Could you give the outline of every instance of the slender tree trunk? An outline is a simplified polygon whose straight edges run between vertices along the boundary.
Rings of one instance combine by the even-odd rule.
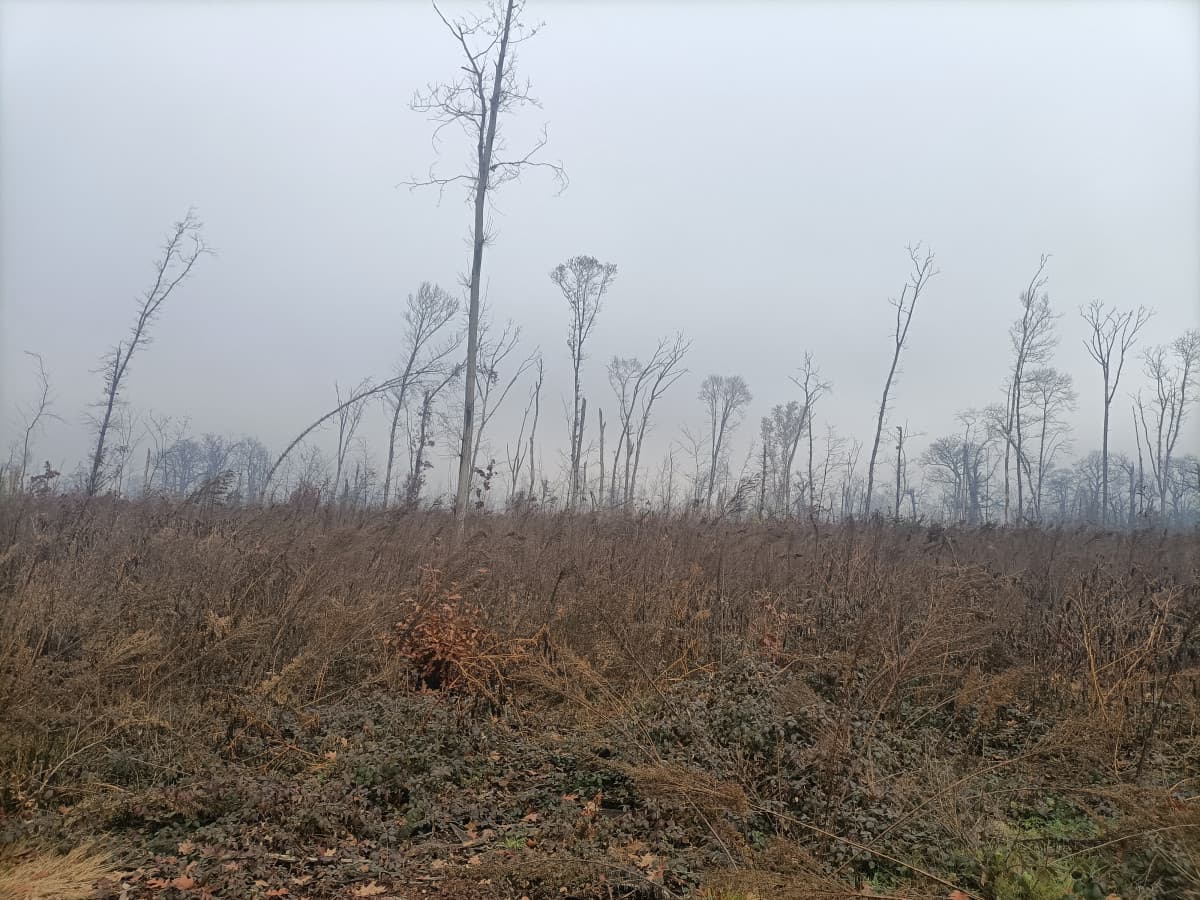
[[[88,497],[94,496],[100,488],[106,438],[110,427],[120,381],[123,373],[122,356],[122,346],[118,344],[113,360],[106,400],[105,411],[100,423],[96,445],[86,491]]]
[[[808,433],[808,454],[807,461],[809,504],[810,514],[814,512],[816,508],[816,497],[814,471],[814,440],[812,426],[811,410],[806,410],[805,416]]]
[[[469,290],[467,355],[465,373],[463,421],[455,512],[459,532],[464,530],[470,491],[475,398],[477,378],[482,261],[485,241],[485,211],[499,108],[503,87],[503,79],[507,64],[507,51],[514,5],[514,0],[507,1],[490,102],[485,105],[480,95],[481,102],[477,152],[478,162],[475,187],[472,261]]]
[[[903,428],[898,425],[897,433],[896,484],[894,514],[897,523],[900,519],[901,515],[900,507],[901,505],[902,479]]]
[[[599,503],[604,504],[604,497],[606,481],[605,462],[605,424],[602,409],[598,409],[599,447],[599,463],[600,467],[599,480]]]
[[[1107,527],[1109,504],[1109,441],[1111,397],[1109,389],[1109,373],[1106,365],[1103,372],[1104,384],[1104,400],[1102,434],[1102,478],[1101,489],[1102,493],[1101,512],[1101,525]]]
[[[766,501],[767,446],[764,440],[761,456],[760,483],[760,491],[758,515],[760,520],[764,518]]]
[[[891,386],[898,363],[901,347],[899,343],[897,343],[883,392],[877,419],[877,424],[868,469],[864,514],[869,516],[871,511],[875,467],[884,421],[886,416],[887,402]]]
[[[395,443],[402,403],[398,400],[394,409],[389,431],[388,449],[383,488],[383,508],[387,508],[389,501],[395,454]]]

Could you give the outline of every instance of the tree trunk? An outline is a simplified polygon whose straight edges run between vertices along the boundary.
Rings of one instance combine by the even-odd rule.
[[[464,396],[463,423],[455,511],[457,525],[460,533],[464,530],[470,491],[474,418],[474,406],[477,377],[482,260],[485,240],[485,210],[499,107],[503,85],[514,0],[507,1],[490,103],[485,106],[481,95],[478,153],[478,165],[475,188],[472,263],[469,287],[468,333]]]

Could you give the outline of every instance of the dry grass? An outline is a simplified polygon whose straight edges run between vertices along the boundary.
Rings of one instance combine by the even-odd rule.
[[[771,802],[752,781],[756,759],[733,759],[721,774],[661,757],[650,710],[684,711],[696,684],[719,681],[737,662],[755,658],[768,667],[778,716],[821,715],[804,759],[828,789],[826,827],[856,789],[902,798],[911,819],[936,814],[966,839],[979,831],[967,812],[973,792],[1000,771],[1019,769],[1032,785],[1073,772],[1080,782],[1161,790],[1176,779],[1200,720],[1200,563],[1195,535],[1018,530],[938,531],[873,523],[823,529],[655,518],[516,515],[479,517],[460,543],[441,513],[384,514],[279,508],[255,511],[67,499],[0,507],[0,805],[18,817],[63,803],[84,807],[117,791],[96,775],[115,754],[137,760],[127,791],[189,764],[179,752],[234,754],[255,741],[273,748],[253,758],[263,772],[303,750],[262,712],[264,703],[304,718],[370,690],[437,690],[467,697],[493,712],[509,707],[554,717],[564,731],[619,733],[630,752],[623,771],[645,796],[688,806],[726,844],[722,821]],[[886,754],[887,736],[944,727],[922,768],[901,771]],[[1177,789],[1191,810],[1197,784]],[[765,881],[751,892],[785,897]]]
[[[113,874],[115,870],[107,855],[87,847],[80,847],[63,854],[27,851],[18,855],[0,856],[0,900],[82,900],[93,895],[96,882]]]

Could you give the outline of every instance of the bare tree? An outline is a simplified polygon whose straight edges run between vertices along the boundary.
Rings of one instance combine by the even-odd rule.
[[[1023,315],[1010,327],[1010,340],[1013,352],[1013,363],[1009,378],[1006,414],[1003,429],[1006,440],[1005,465],[1005,520],[1010,520],[1010,462],[1014,455],[1016,460],[1017,520],[1021,521],[1025,515],[1024,494],[1025,483],[1030,464],[1025,454],[1024,429],[1026,370],[1047,364],[1057,339],[1054,333],[1054,324],[1058,316],[1050,308],[1048,295],[1042,289],[1048,280],[1044,273],[1049,257],[1042,254],[1038,267],[1025,290],[1018,296]]]
[[[893,516],[895,521],[899,522],[902,516],[901,509],[904,498],[909,499],[911,518],[915,520],[917,516],[917,490],[910,485],[908,474],[908,458],[906,446],[911,439],[921,435],[913,433],[906,423],[904,426],[896,426],[895,444],[896,448],[896,458],[894,466],[895,488],[893,507]]]
[[[459,311],[459,301],[435,284],[423,281],[415,295],[409,293],[404,316],[406,328],[402,345],[402,357],[397,369],[396,384],[384,395],[391,414],[383,488],[383,506],[388,506],[393,475],[396,438],[400,417],[410,390],[427,378],[444,375],[446,368],[446,358],[461,345],[461,336],[456,336],[439,344],[433,342]]]
[[[1191,329],[1167,346],[1160,345],[1146,351],[1143,356],[1146,377],[1150,378],[1153,395],[1146,405],[1140,392],[1136,397],[1141,430],[1150,457],[1151,469],[1158,498],[1158,515],[1164,516],[1172,458],[1189,406],[1196,401],[1191,392],[1197,389],[1196,381],[1200,372],[1200,329]],[[1147,405],[1150,416],[1147,420]]]
[[[681,364],[692,344],[680,331],[671,339],[664,338],[660,341],[647,367],[654,375],[647,390],[643,392],[641,408],[633,448],[633,462],[628,480],[627,499],[632,499],[635,495],[643,445],[649,429],[654,405],[687,371]]]
[[[261,499],[265,475],[271,464],[271,457],[265,445],[255,437],[243,437],[236,445],[232,462],[236,468],[237,478],[236,493],[245,501],[253,503]]]
[[[337,434],[337,445],[335,459],[335,468],[333,484],[335,495],[342,490],[342,476],[345,463],[355,435],[361,423],[370,384],[364,381],[349,392],[350,397],[359,397],[358,401],[344,402],[340,388],[335,383],[335,391],[338,401],[336,416]]]
[[[478,471],[478,455],[483,442],[485,428],[499,409],[515,385],[540,359],[538,348],[518,363],[506,381],[501,378],[501,368],[519,344],[521,329],[510,320],[494,341],[487,338],[487,326],[481,329],[480,354],[477,369],[479,376],[477,380],[478,422],[473,442],[471,473],[473,478]]]
[[[807,423],[807,411],[796,400],[784,404],[776,404],[768,415],[761,419],[760,431],[762,443],[762,464],[760,474],[760,507],[765,508],[765,499],[769,490],[772,498],[772,513],[788,516],[792,513],[791,502],[792,473],[796,454]]]
[[[25,351],[37,364],[37,395],[33,406],[23,414],[25,426],[19,456],[11,468],[16,493],[24,492],[27,470],[30,458],[33,439],[44,425],[47,419],[62,421],[51,409],[52,401],[50,384],[42,356],[36,352]]]
[[[96,439],[85,487],[87,497],[95,496],[105,485],[106,443],[113,425],[121,391],[124,385],[130,361],[137,351],[150,342],[149,327],[173,292],[191,273],[200,256],[212,252],[203,241],[202,226],[190,209],[183,219],[175,223],[164,245],[162,255],[154,265],[154,281],[139,300],[137,315],[128,340],[118,344],[106,355],[104,363],[104,393],[99,405],[102,411],[96,421]]]
[[[415,508],[419,502],[422,489],[426,481],[426,471],[434,465],[427,458],[427,451],[436,444],[431,432],[434,407],[439,394],[461,376],[463,367],[459,365],[446,372],[440,380],[432,382],[428,387],[424,389],[415,432],[410,428],[410,471],[405,483],[404,498],[405,505],[409,508]]]
[[[634,497],[642,447],[649,428],[654,404],[686,371],[680,364],[691,344],[681,334],[660,340],[648,362],[644,364],[635,357],[625,358],[614,356],[608,367],[608,379],[618,405],[618,425],[620,429],[613,452],[612,471],[608,492],[610,504],[628,504]],[[622,455],[624,459],[620,493],[617,488]]]
[[[582,363],[585,358],[585,345],[592,331],[605,294],[616,277],[617,269],[616,264],[602,263],[592,256],[575,256],[559,265],[550,274],[550,278],[558,287],[566,300],[571,316],[568,331],[567,345],[570,350],[573,376],[573,400],[570,437],[568,506],[573,509],[580,498],[580,468],[584,419],[584,400],[581,387]]]
[[[613,505],[628,499],[629,473],[633,451],[633,419],[639,394],[645,381],[649,376],[648,368],[635,357],[625,358],[614,356],[607,367],[608,380],[617,403],[617,424],[620,430],[614,443],[611,473],[611,483],[608,488],[608,504]],[[626,467],[620,496],[617,490],[617,480],[621,456],[626,450]],[[603,494],[604,438],[603,421],[601,418],[601,491]]]
[[[820,519],[822,511],[826,510],[832,520],[833,506],[831,499],[827,505],[826,500],[830,473],[839,466],[847,445],[846,439],[838,435],[834,427],[827,424],[823,444],[823,452],[819,480],[820,487],[811,495],[811,503],[809,511],[810,522],[815,525]]]
[[[1152,311],[1141,305],[1135,310],[1122,311],[1115,308],[1108,308],[1099,300],[1095,300],[1086,307],[1080,307],[1080,314],[1091,330],[1084,342],[1089,354],[1100,367],[1103,381],[1102,468],[1101,497],[1101,524],[1107,525],[1109,505],[1109,451],[1110,409],[1118,388],[1127,353],[1134,343],[1137,334],[1153,315]]]
[[[464,55],[459,76],[453,81],[433,84],[415,94],[411,108],[429,115],[437,124],[434,133],[435,144],[443,129],[451,125],[459,126],[471,141],[473,158],[469,171],[451,176],[438,176],[432,169],[426,179],[409,181],[410,187],[435,186],[441,191],[451,184],[465,183],[473,210],[471,267],[467,282],[469,297],[462,431],[455,511],[460,530],[465,524],[474,456],[471,443],[475,432],[474,410],[479,342],[483,249],[489,241],[485,212],[495,190],[516,179],[529,167],[547,167],[565,187],[565,173],[560,165],[535,159],[546,143],[545,130],[529,151],[520,155],[507,155],[499,120],[525,105],[537,105],[527,84],[521,84],[516,77],[515,46],[533,37],[539,29],[523,24],[524,0],[495,0],[486,14],[448,20],[435,5],[434,9]]]
[[[1036,430],[1037,447],[1036,470],[1027,464],[1025,468],[1030,481],[1034,519],[1041,522],[1043,489],[1046,475],[1053,466],[1056,456],[1068,448],[1070,431],[1064,415],[1075,410],[1077,398],[1070,375],[1048,367],[1028,371],[1027,393],[1034,411],[1033,426]],[[1028,454],[1022,454],[1027,461]]]
[[[727,449],[727,439],[742,421],[745,408],[753,399],[745,380],[739,375],[728,376],[708,375],[703,382],[698,396],[705,405],[709,428],[709,465],[704,500],[706,508],[711,506],[718,472]]]
[[[926,251],[922,257],[920,243],[907,248],[913,271],[902,289],[900,297],[890,301],[896,312],[893,334],[893,351],[891,363],[885,380],[872,448],[868,464],[866,492],[864,507],[865,514],[869,515],[871,511],[875,467],[884,424],[886,417],[889,397],[897,371],[901,353],[907,340],[912,317],[921,294],[931,278],[938,274],[933,266],[935,257],[932,251]]]
[[[814,437],[812,423],[816,403],[825,394],[831,390],[832,386],[830,382],[822,380],[820,370],[815,364],[812,353],[806,351],[800,379],[791,375],[790,380],[800,388],[803,394],[803,408],[805,412],[808,450],[807,459],[807,472],[808,504],[811,512],[816,506],[814,459]]]
[[[534,456],[536,430],[540,413],[540,398],[544,377],[544,362],[539,352],[535,362],[537,373],[524,411],[515,449],[508,452],[510,476],[510,502],[518,496],[520,479],[520,474],[527,460],[529,469],[529,487],[526,500],[533,501],[536,488],[536,480]],[[527,425],[530,429],[526,440],[526,429]]]

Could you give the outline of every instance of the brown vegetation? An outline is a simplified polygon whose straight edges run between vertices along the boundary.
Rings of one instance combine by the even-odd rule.
[[[99,896],[371,896],[562,897],[948,896],[1011,898],[1200,896],[1200,594],[1195,536],[1154,532],[957,530],[851,523],[824,529],[614,516],[479,516],[458,541],[449,515],[300,509],[237,510],[201,504],[29,498],[0,505],[0,841],[11,852],[63,850],[97,842],[123,870],[97,882]],[[0,867],[0,897],[17,894]]]

